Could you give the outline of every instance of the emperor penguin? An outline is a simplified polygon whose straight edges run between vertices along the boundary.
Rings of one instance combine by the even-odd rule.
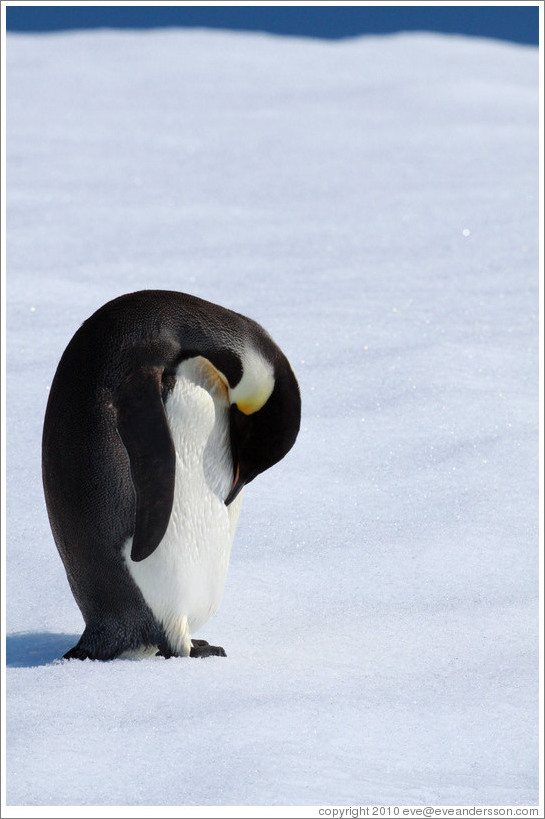
[[[108,660],[118,657],[226,655],[223,649],[191,636],[215,614],[222,597],[244,486],[283,458],[293,446],[300,428],[301,400],[297,380],[287,358],[260,324],[236,312],[187,294],[162,290],[146,290],[120,296],[101,307],[78,329],[62,355],[50,389],[43,427],[42,466],[44,491],[51,528],[72,592],[85,620],[85,632],[64,658]]]

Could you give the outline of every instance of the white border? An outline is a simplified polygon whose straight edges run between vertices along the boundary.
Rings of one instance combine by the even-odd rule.
[[[0,51],[1,57],[0,76],[1,80],[0,89],[0,124],[1,130],[0,143],[1,147],[0,170],[1,187],[0,198],[0,232],[1,236],[0,257],[1,318],[0,363],[0,499],[1,506],[0,525],[1,587],[0,591],[1,607],[1,646],[0,650],[1,664],[1,757],[0,778],[2,799],[0,809],[3,810],[5,803],[4,791],[6,779],[6,684],[6,548],[6,426],[5,422],[6,412],[6,332],[5,328],[6,310],[6,140],[6,11],[3,2],[0,9]]]
[[[154,817],[269,817],[318,817],[319,806],[285,807],[246,806],[228,807],[130,807],[108,806],[7,807],[5,800],[6,767],[5,703],[6,659],[5,653],[6,559],[6,430],[5,426],[6,394],[6,126],[6,6],[42,6],[44,1],[14,2],[2,0],[0,14],[1,80],[1,194],[0,198],[1,268],[1,392],[0,401],[1,423],[0,448],[1,520],[0,524],[1,544],[1,693],[1,815],[7,817],[90,817],[103,816],[148,818],[152,809]],[[524,2],[511,2],[501,0],[488,4],[498,6],[538,6],[540,38],[539,55],[540,91],[539,204],[541,229],[539,255],[540,274],[539,295],[539,404],[540,418],[539,441],[539,476],[540,510],[539,514],[540,632],[540,778],[539,811],[543,816],[545,806],[543,772],[545,764],[544,735],[545,701],[544,697],[545,615],[543,582],[545,563],[544,492],[545,488],[544,419],[545,406],[544,393],[544,341],[544,300],[545,296],[544,271],[545,263],[543,226],[545,215],[544,192],[544,117],[543,102],[545,94],[544,67],[544,12],[543,0],[528,0]],[[329,2],[304,3],[296,2],[243,2],[161,2],[162,6],[227,6],[231,5],[252,6],[334,6],[338,4]],[[50,6],[143,6],[154,5],[148,0],[138,0],[134,2],[83,2],[79,0],[46,3]],[[484,6],[483,0],[459,0],[434,4],[449,6]],[[379,5],[397,7],[429,5],[423,2],[395,2],[391,0]],[[355,816],[356,807],[346,806],[345,819]],[[345,3],[345,5],[374,6],[377,2]],[[442,806],[437,815],[447,815],[448,806]],[[414,815],[415,805],[407,807],[408,815]],[[484,817],[486,806],[480,805],[480,815]],[[524,806],[516,806],[520,816]],[[405,806],[399,806],[401,816]],[[503,806],[493,806],[497,810]]]
[[[545,14],[544,6],[540,2],[539,7],[539,169],[539,220],[540,230],[539,253],[539,274],[540,278],[539,297],[539,462],[539,502],[540,506],[539,517],[539,563],[540,597],[539,610],[540,632],[539,648],[540,654],[539,666],[540,670],[540,782],[539,803],[542,816],[545,806],[544,779],[545,758],[544,743],[545,699],[544,695],[545,657],[544,641],[545,637],[544,577],[545,571],[545,533],[544,510],[545,476],[545,455],[544,451],[545,439],[544,429],[545,399],[545,349],[544,318],[545,304],[545,234],[544,230],[545,208],[545,150],[544,146],[545,132],[544,124],[545,64],[544,54]]]

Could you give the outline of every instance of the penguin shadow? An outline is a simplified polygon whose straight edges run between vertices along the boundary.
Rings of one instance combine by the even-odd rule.
[[[79,635],[75,634],[40,632],[26,632],[7,635],[6,640],[6,667],[21,668],[29,668],[50,665],[56,661],[60,661],[65,653],[79,641]]]

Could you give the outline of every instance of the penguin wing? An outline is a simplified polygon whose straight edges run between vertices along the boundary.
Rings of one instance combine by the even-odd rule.
[[[131,555],[132,561],[142,561],[153,553],[163,538],[169,522],[173,504],[175,477],[175,449],[170,433],[161,394],[161,370],[157,368],[146,368],[132,371],[125,379],[116,394],[117,428],[129,458],[131,473],[136,496],[136,513]]]

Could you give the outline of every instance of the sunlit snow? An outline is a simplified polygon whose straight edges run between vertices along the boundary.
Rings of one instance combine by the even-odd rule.
[[[533,805],[538,797],[537,719],[538,319],[538,54],[535,48],[470,38],[412,34],[323,43],[261,35],[176,30],[7,36],[7,345],[7,805]],[[40,438],[48,390],[60,355],[80,323],[109,298],[144,287],[184,290],[247,314],[265,326],[288,356],[300,380],[303,402],[302,432],[291,454],[247,488],[222,605],[199,636],[225,647],[228,658],[59,663],[84,627],[49,528],[41,485]]]

